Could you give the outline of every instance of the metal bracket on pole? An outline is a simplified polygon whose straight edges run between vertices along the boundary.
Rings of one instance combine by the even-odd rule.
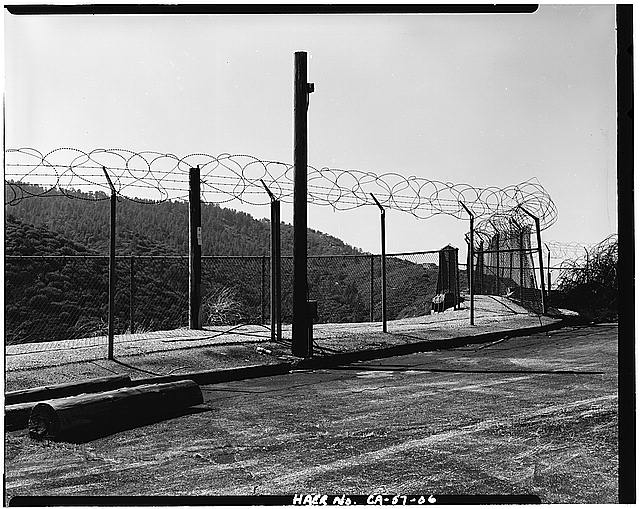
[[[314,83],[307,83],[306,90],[307,94],[306,99],[306,108],[308,111],[310,99],[309,96],[309,95],[315,91],[315,88]]]
[[[116,194],[116,191],[114,186],[106,169],[107,168],[103,166],[102,168],[109,186],[112,194]]]
[[[281,317],[281,280],[280,225],[280,202],[261,179],[261,183],[270,197],[271,201],[271,237],[270,260],[270,301],[271,341],[282,340]]]
[[[547,310],[545,291],[544,271],[543,264],[542,247],[539,218],[534,215],[523,207],[521,204],[517,206],[526,214],[534,220],[535,225],[536,229],[537,243],[537,248],[539,261],[539,265],[541,288],[540,287],[541,294],[541,298],[542,314],[546,314]]]
[[[374,195],[370,193],[373,200],[380,210],[381,216],[381,280],[382,278],[381,287],[381,298],[382,316],[383,332],[387,333],[387,319],[386,290],[386,262],[385,219],[385,209],[380,203]]]
[[[260,181],[263,186],[265,190],[269,196],[272,202],[277,200],[276,199],[275,196],[262,179],[260,179]]]
[[[110,241],[109,264],[109,279],[108,302],[108,360],[114,360],[114,326],[115,304],[116,271],[115,254],[116,228],[116,190],[104,165],[102,168],[111,191],[110,204]]]
[[[463,202],[459,201],[460,204],[468,214],[470,218],[469,245],[469,264],[468,268],[469,274],[469,284],[470,306],[470,325],[474,325],[474,237],[474,222],[475,216],[467,206]]]

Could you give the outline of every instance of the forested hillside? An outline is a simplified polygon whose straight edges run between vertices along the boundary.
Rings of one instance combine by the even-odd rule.
[[[5,328],[7,343],[47,341],[104,335],[107,329],[108,289],[109,201],[96,201],[95,196],[79,193],[75,199],[59,196],[30,199],[6,208],[5,245]],[[124,199],[118,205],[118,226],[115,307],[116,333],[170,330],[188,325],[187,203],[138,204]],[[204,325],[269,322],[269,265],[268,260],[269,222],[252,219],[249,215],[206,204],[202,210],[204,241],[202,272],[202,300]],[[335,238],[318,232],[309,231],[308,297],[318,301],[319,322],[354,322],[370,320],[372,303],[374,320],[380,320],[381,274],[379,257],[354,256],[358,251]],[[388,257],[387,263],[388,297],[388,319],[428,314],[437,279],[437,267],[429,263],[414,263],[398,258]],[[285,324],[291,320],[292,278],[292,227],[282,224],[282,314]],[[340,256],[313,257],[314,254],[332,254]]]
[[[75,198],[48,192],[46,197],[30,198],[6,207],[6,215],[36,226],[45,226],[51,231],[64,235],[67,239],[81,244],[101,254],[108,254],[110,206],[108,196],[103,193],[85,193],[76,191],[71,193]],[[117,205],[117,254],[188,254],[188,203],[175,201],[140,203],[120,198]],[[202,204],[203,255],[265,255],[269,253],[270,226],[268,219],[258,220],[246,213],[223,208],[213,204]],[[360,250],[346,244],[339,239],[314,230],[308,229],[308,248],[310,254],[357,254]],[[293,248],[293,230],[291,225],[281,224],[282,256],[291,255]],[[37,186],[28,186],[28,191],[34,194],[41,194],[45,190]]]
[[[9,257],[5,259],[5,334],[7,343],[53,340],[94,335],[103,331],[106,323],[108,280],[108,264],[102,259],[73,257],[91,255],[95,252],[42,226],[38,227],[20,222],[11,217],[7,217],[5,228],[5,252]],[[35,255],[50,257],[45,258],[28,258]],[[15,260],[12,255],[24,256]]]

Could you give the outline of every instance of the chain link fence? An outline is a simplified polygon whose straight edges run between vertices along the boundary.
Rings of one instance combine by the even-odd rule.
[[[5,336],[7,344],[31,343],[106,337],[108,328],[108,295],[109,265],[107,256],[5,256]],[[188,331],[189,285],[189,257],[173,256],[117,256],[116,261],[116,289],[114,303],[114,331],[116,335],[134,334],[139,338],[154,331]],[[319,323],[378,322],[382,320],[381,256],[364,254],[352,255],[310,256],[308,260],[308,298],[318,301]],[[202,256],[202,323],[206,326],[231,326],[239,324],[270,324],[270,258],[266,256]],[[387,320],[429,315],[438,283],[438,251],[391,254],[386,257],[387,283]],[[282,322],[292,323],[292,303],[293,257],[282,257]]]
[[[490,295],[508,297],[518,302],[524,307],[537,313],[542,313],[540,270],[537,260],[537,249],[531,247],[531,231],[525,228],[493,235],[488,241],[481,241],[474,251],[473,271],[474,283],[474,295]],[[468,266],[465,274],[467,281],[464,287],[468,292]]]
[[[63,340],[105,335],[107,331],[108,305],[108,257],[14,257],[6,256],[5,261],[5,339],[7,344]]]
[[[15,344],[105,337],[107,333],[109,264],[107,256],[5,256],[5,336],[7,344]],[[116,289],[114,307],[115,335],[134,335],[141,340],[145,333],[160,331],[189,333],[189,258],[182,256],[118,256],[116,260]],[[308,298],[318,302],[318,323],[354,323],[382,321],[382,296],[381,257],[376,254],[308,256]],[[270,256],[202,256],[202,322],[203,326],[265,325],[270,323]],[[537,312],[541,310],[539,271],[528,238],[515,245],[497,242],[473,253],[475,294],[506,296]],[[424,316],[432,312],[432,301],[437,292],[441,251],[418,252],[386,255],[387,289],[387,320]],[[293,257],[281,258],[282,290],[281,317],[284,324],[292,322],[292,299]],[[465,295],[469,292],[468,252],[467,264],[461,263],[455,250],[459,268],[456,293]]]
[[[387,256],[386,262],[387,280],[387,319],[391,320],[422,316],[431,314],[432,299],[436,295],[438,280],[438,263],[439,251],[430,252],[408,253]]]

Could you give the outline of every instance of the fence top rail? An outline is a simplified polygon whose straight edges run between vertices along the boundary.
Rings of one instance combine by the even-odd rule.
[[[51,255],[5,255],[5,259],[49,259],[72,258],[83,259],[87,258],[96,259],[108,259],[110,255],[78,254],[69,255],[65,254],[53,254]],[[116,255],[115,258],[120,259],[128,259],[132,258],[139,259],[188,259],[190,255],[128,255]],[[256,260],[271,257],[266,253],[265,255],[202,255],[201,259],[252,259]],[[308,255],[308,258],[364,258],[379,257],[379,254],[365,253],[360,254],[337,254],[315,255]],[[417,255],[438,254],[441,250],[433,250],[431,251],[421,251],[394,253],[386,253],[386,257],[408,256]],[[291,255],[284,255],[280,258],[288,259],[294,257]]]
[[[536,248],[521,248],[523,249],[516,248],[512,248],[510,249],[488,250],[481,250],[479,249],[474,252],[479,255],[484,254],[497,253],[522,252],[536,252],[539,250]]]
[[[109,259],[109,255],[5,255],[5,259],[64,259],[68,258],[83,259]],[[116,255],[116,259],[181,259],[188,260],[190,255]],[[203,255],[201,259],[256,259],[269,258],[269,255],[219,255],[217,256]]]
[[[430,251],[420,251],[410,252],[390,253],[386,253],[385,257],[391,257],[404,256],[415,255],[432,254],[436,254],[440,253],[441,250],[432,250]],[[458,250],[458,247],[453,249]],[[379,256],[381,255],[376,255]]]
[[[319,259],[324,258],[370,258],[373,256],[377,256],[370,253],[364,253],[360,254],[335,254],[313,255],[307,255],[307,258],[315,258]],[[281,258],[285,258],[289,259],[294,257],[291,255],[282,255]]]
[[[5,255],[5,259],[64,259],[68,258],[85,259],[89,258],[92,259],[109,259],[109,255],[62,255]],[[119,259],[142,258],[156,258],[160,259],[169,258],[184,258],[188,259],[188,255],[117,255],[114,257]]]

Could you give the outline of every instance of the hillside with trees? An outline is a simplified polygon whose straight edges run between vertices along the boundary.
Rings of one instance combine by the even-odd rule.
[[[60,196],[25,200],[17,205],[6,207],[5,245],[5,311],[7,343],[47,341],[104,335],[107,330],[108,288],[109,203],[105,195],[77,193],[76,199]],[[123,200],[118,204],[117,277],[115,300],[115,325],[117,334],[174,329],[188,326],[187,204],[180,202],[144,204]],[[204,235],[202,270],[202,300],[204,325],[231,325],[241,323],[269,323],[269,220],[257,220],[246,214],[212,205],[203,205],[202,212]],[[320,322],[367,322],[371,316],[371,263],[373,259],[373,320],[380,320],[380,298],[381,276],[379,258],[369,256],[329,235],[309,230],[309,298],[318,300]],[[437,278],[437,267],[390,257],[387,262],[389,319],[428,314]],[[282,310],[285,323],[291,321],[292,275],[292,226],[282,224]]]
[[[28,198],[6,208],[7,216],[35,226],[42,226],[101,254],[108,254],[109,244],[110,207],[108,195],[102,192],[88,193],[77,191],[65,191],[65,196],[54,190],[39,198]],[[188,203],[182,201],[148,202],[141,203],[119,198],[117,205],[117,235],[116,244],[117,254],[165,254],[188,255]],[[224,208],[214,204],[203,203],[201,213],[203,237],[202,255],[268,255],[270,243],[270,222],[266,219],[259,220],[246,213]],[[353,254],[362,253],[360,249],[347,245],[340,239],[309,228],[308,233],[308,248],[310,254]],[[290,255],[293,251],[293,226],[282,223],[281,228],[282,256]],[[25,185],[28,192],[35,195],[42,194],[45,190],[39,186]]]

